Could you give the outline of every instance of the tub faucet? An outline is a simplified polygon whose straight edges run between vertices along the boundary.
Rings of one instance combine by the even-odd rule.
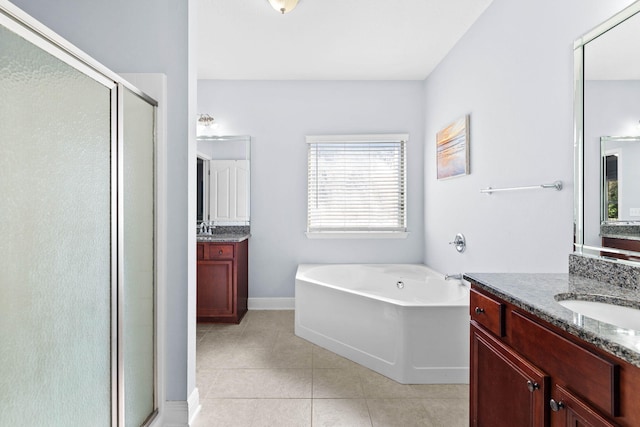
[[[444,279],[446,280],[450,280],[454,279],[457,280],[461,280],[463,279],[462,274],[445,274]]]

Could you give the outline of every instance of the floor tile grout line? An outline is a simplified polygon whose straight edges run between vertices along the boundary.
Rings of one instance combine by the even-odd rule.
[[[367,408],[367,412],[369,417],[369,422],[372,427],[373,425],[373,418],[371,414],[371,410],[369,404],[369,399],[365,398],[365,403]]]
[[[327,359],[323,351],[332,352],[312,344],[311,351],[311,365],[306,367],[275,367],[271,366],[259,367],[230,367],[215,369],[201,369],[197,374],[214,372],[219,373],[225,371],[231,375],[234,370],[311,370],[310,398],[288,396],[284,397],[214,397],[210,398],[222,401],[230,401],[234,399],[249,400],[256,402],[272,399],[283,400],[300,399],[309,400],[310,414],[309,424],[313,426],[313,412],[319,400],[364,400],[370,425],[373,426],[372,405],[376,399],[393,400],[420,400],[425,410],[427,405],[426,401],[430,399],[437,399],[444,400],[455,399],[459,400],[465,398],[450,396],[426,396],[420,395],[402,396],[403,388],[397,389],[401,392],[397,395],[395,390],[388,394],[394,397],[368,395],[372,393],[365,393],[365,384],[367,375],[375,373],[360,369],[352,365],[338,366],[332,366],[333,360]],[[319,380],[318,374],[324,370],[334,369],[348,371],[354,371],[362,396],[358,397],[317,397],[314,388]],[[276,344],[279,340],[282,345],[277,351],[286,351],[297,347],[295,338],[290,341],[286,342],[285,337],[291,334],[295,337],[295,332],[288,328],[281,328],[283,320],[274,320],[272,326],[275,330],[275,338],[273,344],[269,347],[270,351],[276,352]],[[256,322],[254,317],[247,315],[243,321],[242,328],[229,334],[240,336],[246,331],[251,331],[250,326]],[[223,329],[211,328],[202,334],[201,339],[207,336],[213,337]],[[368,387],[375,386],[376,377]],[[323,366],[317,366],[321,359]],[[251,423],[256,423],[254,418]],[[209,398],[209,392],[205,398]]]

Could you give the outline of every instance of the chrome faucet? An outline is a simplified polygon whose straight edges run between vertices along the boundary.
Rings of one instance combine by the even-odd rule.
[[[199,230],[199,234],[204,235],[211,235],[213,230],[214,228],[215,230],[215,225],[213,221],[203,221],[200,223]]]
[[[461,280],[463,279],[462,274],[445,274],[444,279],[447,280]]]

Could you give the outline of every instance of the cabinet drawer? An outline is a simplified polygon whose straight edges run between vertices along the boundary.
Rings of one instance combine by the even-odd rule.
[[[205,258],[205,244],[199,243],[197,245],[197,260],[204,260]]]
[[[556,382],[563,384],[573,392],[590,402],[604,413],[610,416],[618,416],[619,408],[619,366],[570,341],[519,313],[515,311],[510,311],[508,320],[509,330],[509,341],[515,350],[525,355],[533,363],[550,374]]]
[[[477,322],[490,331],[499,337],[504,336],[504,304],[503,304],[496,300],[471,289],[470,298],[470,313],[471,319]]]
[[[211,260],[218,259],[229,259],[233,258],[234,254],[234,244],[209,244],[206,253],[206,258]]]

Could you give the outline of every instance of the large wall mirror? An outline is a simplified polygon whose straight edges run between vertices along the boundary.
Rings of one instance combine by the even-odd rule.
[[[198,136],[197,173],[197,222],[210,221],[217,225],[238,226],[250,226],[250,164],[251,136],[233,136]]]
[[[640,1],[634,3],[575,42],[575,46],[575,198],[575,253],[614,258],[635,263],[640,262],[640,54]]]

